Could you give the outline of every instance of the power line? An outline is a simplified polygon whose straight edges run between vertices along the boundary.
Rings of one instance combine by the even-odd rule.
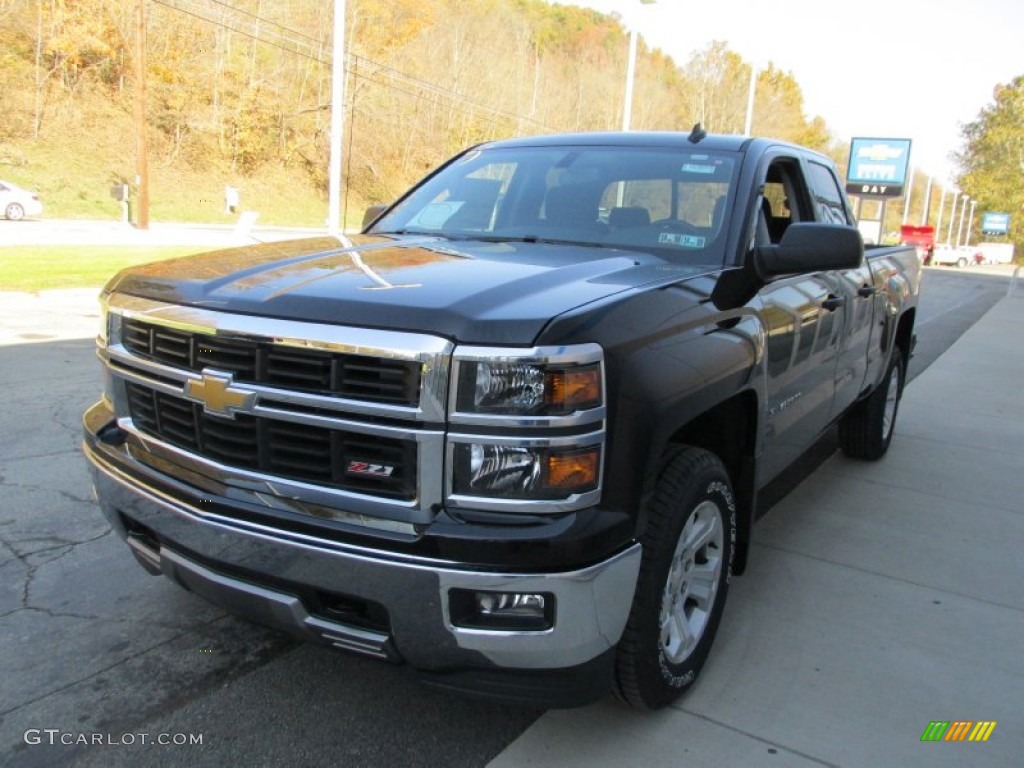
[[[475,101],[454,90],[426,80],[349,51],[347,57],[354,62],[362,62],[414,87],[431,91],[446,98],[453,99],[485,112],[519,122],[529,123],[545,130],[552,130],[549,126],[532,118],[485,105]],[[243,29],[219,19],[211,18],[198,11],[196,0],[192,0],[191,9],[180,6],[183,0],[152,0],[156,3],[214,25],[221,27],[295,55],[299,55],[327,66],[329,61],[310,51],[311,46],[304,42],[288,38],[278,33],[271,33],[279,39],[306,50],[297,50],[265,38],[258,31]],[[303,37],[320,45],[320,41],[295,30],[220,0],[207,0],[235,12],[249,17],[259,22],[274,25],[289,33]],[[415,95],[392,84],[372,79],[376,84],[411,95]],[[352,67],[345,67],[348,73],[355,74],[356,70]],[[363,75],[359,75],[365,79],[371,79]]]
[[[224,7],[237,13],[248,16],[261,23],[274,25],[285,31],[297,36],[305,38],[320,45],[322,41],[297,30],[283,25],[279,23],[233,5],[222,0],[209,0],[207,1]]]
[[[151,0],[170,9],[217,26],[227,29],[254,40],[293,54],[305,57],[325,65],[330,62],[314,54],[290,48],[262,37],[258,33],[239,28],[221,20],[209,18],[198,11],[182,7],[177,0]],[[300,45],[306,45],[295,41],[286,39],[286,41]]]

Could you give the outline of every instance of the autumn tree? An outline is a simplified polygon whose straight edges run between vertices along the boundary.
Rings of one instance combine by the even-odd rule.
[[[1009,239],[1014,242],[1018,261],[1024,256],[1024,74],[1008,84],[996,86],[993,95],[993,102],[981,110],[977,119],[962,127],[963,149],[955,156],[959,169],[957,183],[962,191],[978,202],[978,210],[982,212],[1007,212],[1011,214]]]

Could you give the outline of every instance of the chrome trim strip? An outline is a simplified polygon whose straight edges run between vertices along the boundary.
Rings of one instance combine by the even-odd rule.
[[[359,401],[359,413],[408,416],[424,421],[443,422],[448,386],[449,364],[454,345],[446,339],[431,335],[240,315],[169,304],[115,293],[109,299],[109,312],[131,319],[137,319],[183,331],[217,336],[240,337],[259,342],[331,352],[421,363],[420,401],[418,409]],[[110,339],[110,347],[118,347],[118,356],[127,355],[133,365],[147,362],[127,352],[119,339]],[[297,397],[307,397],[301,393],[295,393]]]

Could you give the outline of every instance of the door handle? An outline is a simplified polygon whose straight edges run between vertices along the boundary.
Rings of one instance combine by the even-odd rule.
[[[866,298],[872,296],[877,292],[877,287],[870,285],[864,285],[858,289],[857,294],[860,297]]]
[[[832,312],[845,305],[846,301],[845,297],[831,295],[823,301],[821,305],[827,311]]]

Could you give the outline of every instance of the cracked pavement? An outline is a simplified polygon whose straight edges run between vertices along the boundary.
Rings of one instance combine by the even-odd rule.
[[[5,683],[0,716],[0,763],[32,766],[63,764],[78,754],[74,748],[42,745],[27,749],[23,736],[27,728],[58,728],[77,731],[129,731],[189,695],[214,687],[294,645],[289,638],[235,620],[163,579],[147,578],[114,534],[93,501],[86,465],[79,450],[81,413],[96,397],[100,380],[92,339],[0,346],[0,380],[7,406],[0,415],[4,440],[0,448],[0,677]],[[231,647],[232,653],[200,652]]]

